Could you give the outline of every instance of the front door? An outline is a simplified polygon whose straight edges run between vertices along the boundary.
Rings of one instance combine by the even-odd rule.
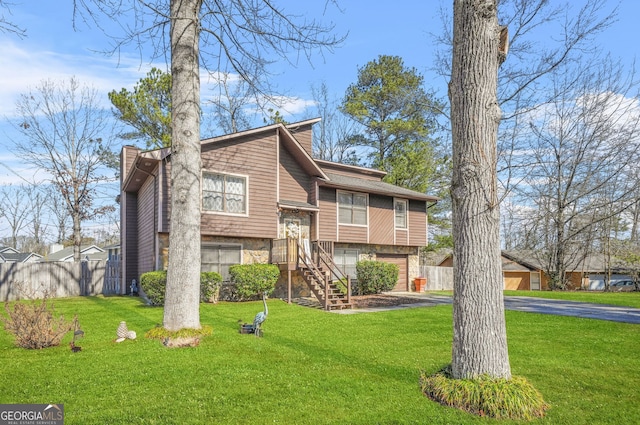
[[[540,272],[531,272],[530,275],[530,290],[540,290]]]

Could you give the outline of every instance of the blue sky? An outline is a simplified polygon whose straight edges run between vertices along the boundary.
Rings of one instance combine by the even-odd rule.
[[[12,155],[10,138],[15,137],[6,123],[6,119],[13,117],[17,95],[28,92],[44,79],[60,80],[75,76],[79,81],[94,86],[103,96],[105,108],[110,106],[107,95],[110,90],[133,87],[136,81],[145,75],[151,65],[146,57],[141,57],[133,51],[125,51],[118,57],[110,57],[95,52],[107,48],[109,41],[101,31],[79,23],[79,31],[72,30],[72,0],[12,0],[12,15],[8,17],[5,10],[0,10],[11,21],[27,30],[27,37],[22,39],[10,34],[0,34],[0,185],[12,182],[19,183],[18,175],[31,177],[34,172],[16,161]],[[334,96],[341,97],[349,84],[355,82],[358,68],[382,54],[397,55],[404,59],[405,65],[414,67],[424,76],[428,86],[433,87],[442,97],[446,96],[446,81],[432,71],[435,49],[432,33],[441,32],[439,8],[451,8],[452,1],[428,0],[397,0],[391,3],[366,0],[340,1],[341,12],[330,6],[324,14],[325,1],[307,2],[281,0],[274,3],[284,6],[285,10],[308,18],[315,17],[326,23],[335,22],[337,34],[348,34],[346,41],[332,53],[313,59],[313,65],[309,65],[303,57],[294,67],[284,61],[273,65],[277,87],[295,100],[283,112],[287,121],[302,117],[303,107],[311,104],[310,86],[325,81]],[[599,47],[630,64],[640,50],[637,44],[640,35],[637,20],[640,15],[640,3],[636,0],[607,1],[607,9],[619,8],[618,21],[598,39]],[[546,43],[555,34],[540,34],[540,43]],[[0,221],[0,236],[7,234],[5,225]]]

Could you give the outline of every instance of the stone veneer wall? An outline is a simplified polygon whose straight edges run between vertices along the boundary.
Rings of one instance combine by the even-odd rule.
[[[412,287],[411,283],[413,279],[421,276],[420,265],[419,247],[398,246],[384,245],[359,244],[351,243],[335,243],[334,248],[338,248],[355,249],[359,250],[359,260],[377,260],[376,253],[387,254],[396,254],[407,255],[408,259],[408,271],[409,287]]]
[[[271,239],[259,239],[237,238],[223,237],[203,236],[201,240],[203,244],[207,243],[237,245],[242,245],[242,258],[243,264],[268,263],[270,258],[271,243]],[[168,234],[161,234],[159,238],[161,261],[162,269],[166,270],[168,263],[169,241]]]
[[[420,277],[419,254],[419,247],[362,244],[336,243],[335,248],[359,249],[359,260],[376,260],[376,253],[391,254],[402,254],[408,256],[408,272],[409,284],[416,277]],[[270,258],[271,239],[256,239],[203,236],[202,243],[238,244],[243,246],[242,264],[268,263]],[[306,283],[297,271],[292,271],[292,298],[312,296]],[[162,268],[166,270],[168,262],[168,234],[159,234],[159,240]],[[276,285],[276,290],[272,296],[287,299],[287,272],[283,271]]]

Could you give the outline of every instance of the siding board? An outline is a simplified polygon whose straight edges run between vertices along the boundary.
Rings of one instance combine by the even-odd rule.
[[[393,198],[373,194],[369,196],[369,202],[370,238],[369,242],[375,244],[383,244],[394,245],[394,221]]]
[[[318,216],[319,230],[319,239],[324,240],[337,241],[337,217],[336,194],[336,190],[334,189],[323,187],[319,187],[319,203],[320,211]]]
[[[275,132],[265,135],[249,135],[239,140],[225,140],[203,146],[202,159],[203,170],[224,173],[246,176],[248,187],[248,215],[244,216],[210,213],[203,210],[202,219],[202,235],[221,235],[233,237],[246,237],[277,238],[277,211],[276,178],[277,156]]]
[[[422,201],[410,200],[409,203],[408,213],[409,227],[409,236],[408,245],[413,246],[427,246],[427,209],[426,202]]]
[[[279,200],[285,200],[298,201],[311,203],[312,201],[310,194],[311,178],[302,168],[288,150],[281,145],[280,148],[280,161],[279,168],[280,174],[279,191],[280,189]]]

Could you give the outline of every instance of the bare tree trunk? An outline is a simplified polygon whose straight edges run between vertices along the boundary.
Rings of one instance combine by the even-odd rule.
[[[200,260],[200,175],[201,171],[200,142],[200,91],[199,68],[199,40],[201,0],[171,0],[171,46],[172,102],[171,208],[170,224],[169,259],[163,324],[166,329],[175,331],[184,328],[200,328],[199,306]]]
[[[500,29],[497,21],[496,0],[454,0],[454,37],[452,71],[449,87],[453,144],[453,173],[452,184],[454,255],[454,331],[452,357],[452,373],[454,378],[471,378],[483,375],[507,378],[511,377],[507,345],[504,311],[499,232],[500,228],[496,170],[497,152],[497,131],[501,114],[497,99],[497,81],[499,61],[499,39]]]

